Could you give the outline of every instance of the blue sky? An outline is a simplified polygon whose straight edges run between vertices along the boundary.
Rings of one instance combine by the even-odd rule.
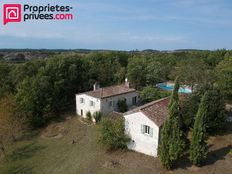
[[[107,49],[122,50],[147,49],[170,50],[186,48],[193,49],[210,49],[212,50],[220,48],[232,49],[232,0],[103,0],[99,1],[95,0],[7,0],[1,0],[0,5],[0,48],[23,48],[72,49],[80,48],[93,49]],[[2,24],[2,7],[4,3],[28,3],[32,5],[40,4],[45,5],[49,3],[54,4],[72,5],[74,8],[73,12],[75,16],[74,21],[47,21],[45,22],[31,21],[20,23],[10,23],[4,27]]]

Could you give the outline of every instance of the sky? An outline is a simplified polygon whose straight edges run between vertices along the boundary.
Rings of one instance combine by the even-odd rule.
[[[208,49],[212,50],[224,48],[227,49],[232,49],[232,0],[97,0],[17,0],[1,0],[0,5],[0,48],[22,48],[45,49],[101,49],[122,50],[149,49],[164,50],[187,49]],[[73,6],[74,21],[30,21],[19,23],[10,23],[4,26],[2,21],[3,17],[2,15],[3,11],[2,7],[4,3],[28,3],[32,5],[46,5],[49,3],[53,5],[69,5]]]

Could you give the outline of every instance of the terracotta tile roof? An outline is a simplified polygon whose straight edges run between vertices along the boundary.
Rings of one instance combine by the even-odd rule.
[[[162,126],[166,119],[167,119],[168,113],[168,109],[169,97],[154,101],[139,107],[125,113],[124,114],[124,115],[133,114],[131,113],[141,112],[153,121],[155,122],[155,123],[158,127]]]
[[[100,88],[94,91],[89,91],[82,94],[84,94],[89,95],[96,98],[100,98],[100,99],[114,96],[123,94],[137,91],[133,88],[129,88],[123,84],[122,85],[112,86],[108,87]]]
[[[107,118],[116,119],[123,116],[123,113],[118,112],[114,111],[113,111],[109,113]]]

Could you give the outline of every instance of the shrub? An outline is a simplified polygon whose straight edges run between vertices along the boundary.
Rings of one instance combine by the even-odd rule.
[[[99,123],[100,122],[102,117],[102,113],[100,112],[96,112],[93,114],[93,118],[94,118],[96,123]]]
[[[99,132],[99,137],[98,139],[99,143],[100,143],[108,149],[106,150],[114,150],[123,149],[127,149],[127,144],[130,140],[130,138],[125,134],[124,129],[124,118],[122,117],[118,117],[120,118],[112,119],[108,119],[110,118],[103,119],[100,125]]]
[[[88,121],[92,122],[92,116],[90,111],[89,110],[86,114],[86,117]]]
[[[232,158],[232,148],[229,153]]]
[[[119,100],[118,103],[118,108],[119,112],[123,113],[127,111],[128,109],[127,102],[126,104],[126,99],[122,99],[124,100]]]
[[[140,98],[142,102],[142,103],[146,104],[144,103],[152,102],[152,101],[160,99],[166,97],[170,95],[170,92],[162,91],[158,90],[158,89],[151,86],[147,86],[143,88],[140,92]]]

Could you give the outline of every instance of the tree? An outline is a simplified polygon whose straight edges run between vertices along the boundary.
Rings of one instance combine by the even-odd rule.
[[[37,127],[41,126],[49,119],[56,117],[58,117],[60,112],[75,102],[74,98],[75,94],[83,90],[85,86],[86,82],[86,62],[82,59],[70,57],[68,58],[58,57],[56,58],[52,58],[47,61],[45,66],[40,68],[36,76],[32,77],[27,77],[19,84],[17,88],[16,99],[18,111],[22,113],[26,118],[32,127]]]
[[[205,118],[206,128],[207,133],[218,133],[224,126],[226,121],[225,116],[225,104],[224,99],[220,91],[216,88],[215,88],[211,90],[208,90],[205,100],[207,100],[206,107],[209,108],[205,114]]]
[[[190,146],[190,158],[191,162],[195,165],[200,166],[205,159],[206,159],[207,153],[207,144],[206,139],[207,141],[206,127],[206,123],[207,115],[209,111],[211,108],[208,107],[209,98],[210,96],[208,92],[206,92],[202,98],[199,107],[195,120],[194,125]]]
[[[180,158],[183,154],[184,149],[185,145],[185,142],[182,131],[181,132],[179,121],[180,123],[180,115],[179,106],[178,93],[179,85],[177,79],[170,99],[168,110],[169,110],[169,114],[167,119],[165,122],[163,127],[161,131],[161,142],[159,148],[159,152],[161,161],[164,167],[168,169],[171,169],[178,158]]]
[[[178,63],[176,69],[177,72],[175,73],[180,77],[178,81],[185,85],[189,85],[192,89],[197,86],[198,87],[207,87],[213,84],[215,80],[215,76],[212,70],[200,59],[193,59],[188,60],[185,60]]]
[[[127,71],[128,69],[127,75],[129,79],[129,80],[136,88],[140,88],[146,85],[146,78],[143,77],[147,74],[146,72],[146,68],[147,64],[145,57],[135,56],[131,58],[129,60]]]
[[[217,74],[217,83],[219,87],[222,91],[227,99],[232,99],[232,58],[227,58],[227,59],[220,62],[216,68]]]
[[[159,99],[166,97],[170,94],[168,93],[170,92],[160,91],[157,89],[151,86],[147,86],[143,88],[140,92],[140,98],[142,101],[142,103],[146,103]]]
[[[125,99],[118,100],[118,104],[117,102],[119,112],[123,113],[127,111],[128,109],[127,102],[126,104],[126,99]]]
[[[92,115],[90,111],[89,111],[86,113],[86,117],[89,122],[92,122]]]
[[[19,134],[22,129],[22,120],[19,118],[15,117],[13,112],[15,105],[14,99],[12,95],[8,95],[0,100],[0,154],[1,152],[4,156],[5,154],[6,144],[9,142],[15,142],[16,140],[16,136]]]
[[[163,59],[159,60],[155,59],[150,59],[152,60],[147,61],[146,72],[145,76],[147,84],[152,85],[154,85],[160,82],[163,82],[167,80],[168,79],[168,75],[170,71],[170,67],[169,63],[162,60]]]
[[[99,143],[100,143],[108,149],[106,150],[114,150],[123,149],[127,149],[127,144],[130,140],[130,138],[126,135],[124,130],[125,130],[124,126],[125,126],[123,117],[118,117],[120,118],[112,119],[108,119],[110,118],[103,119],[100,125],[99,132],[99,137],[98,139]]]
[[[96,123],[99,123],[101,121],[102,117],[102,113],[100,112],[94,112],[93,117],[94,118]]]
[[[185,128],[189,129],[193,128],[194,120],[197,113],[200,102],[201,99],[204,93],[202,95],[202,91],[198,90],[196,90],[191,94],[190,94],[184,98],[184,100],[181,107],[182,116],[184,125],[185,125]]]
[[[8,93],[12,92],[12,85],[10,76],[11,66],[9,64],[2,62],[0,62],[0,98],[5,96]]]

